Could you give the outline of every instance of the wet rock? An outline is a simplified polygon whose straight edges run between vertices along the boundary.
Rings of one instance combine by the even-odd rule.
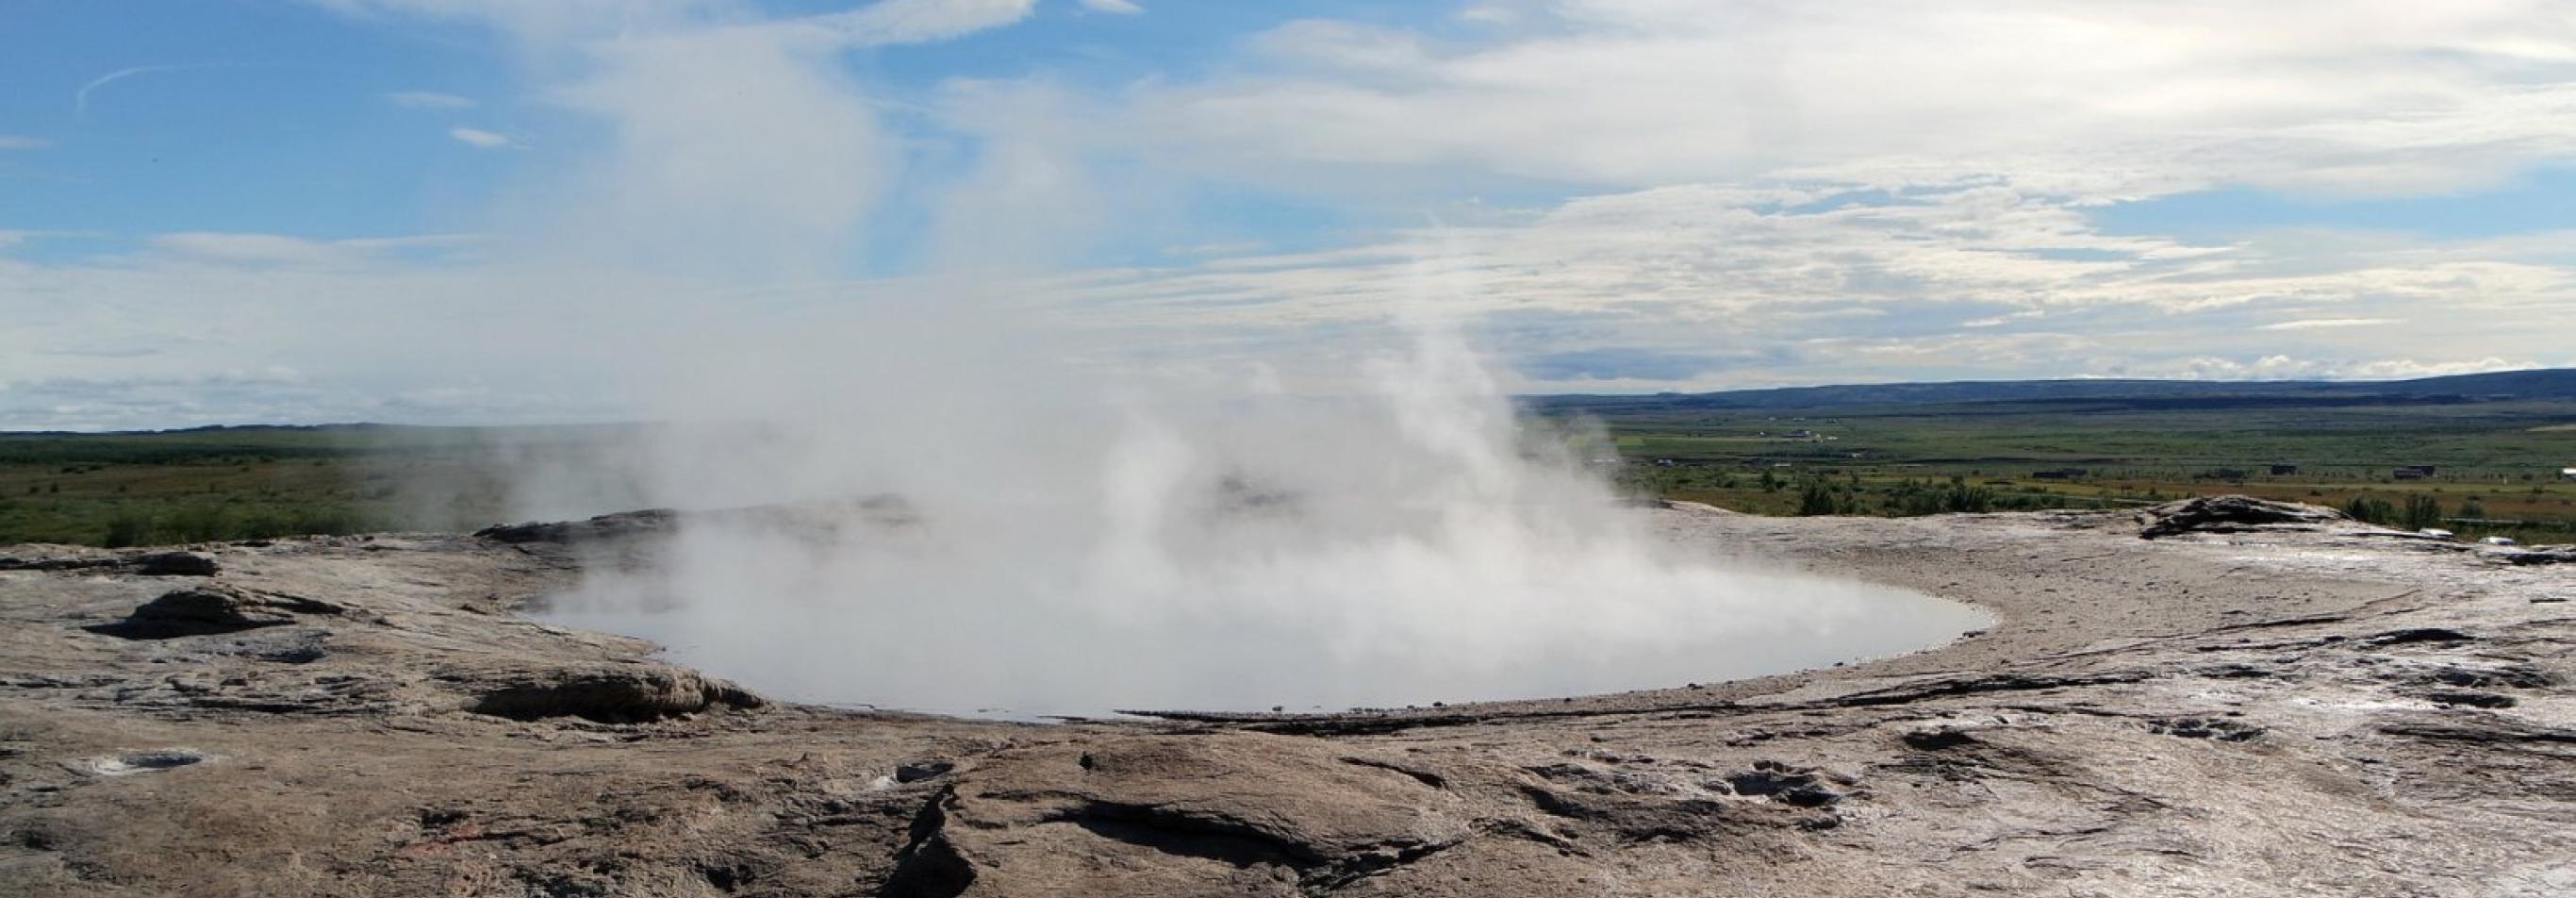
[[[134,559],[134,573],[141,576],[203,577],[216,575],[219,571],[219,565],[213,556],[205,553],[189,551],[169,551],[144,554]]]
[[[166,770],[198,764],[213,758],[205,752],[186,748],[171,748],[157,750],[135,751],[86,759],[83,765],[88,771],[99,776],[118,777]]]
[[[2324,526],[2350,520],[2345,514],[2330,508],[2264,500],[2241,495],[2194,498],[2152,507],[2139,512],[2141,538],[2152,539],[2192,532],[2239,532],[2264,529],[2318,529]]]
[[[955,766],[953,762],[941,760],[924,760],[905,763],[897,766],[892,777],[899,783],[912,783],[944,775],[952,771]]]
[[[2152,721],[2147,725],[2150,732],[2183,738],[2206,739],[2231,742],[2252,740],[2266,732],[2265,728],[2220,718],[2196,718],[2184,717]]]
[[[2454,643],[2475,641],[2475,637],[2449,628],[2426,627],[2397,630],[2376,635],[2363,640],[2363,644],[2382,647],[2396,645],[2423,643]]]
[[[652,666],[618,668],[518,671],[469,677],[469,686],[479,694],[465,709],[474,713],[524,720],[573,717],[600,723],[633,723],[713,710],[761,707],[766,700],[727,681],[705,677],[684,669]]]

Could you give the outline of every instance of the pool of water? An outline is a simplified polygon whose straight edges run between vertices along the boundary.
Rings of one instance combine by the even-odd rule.
[[[1457,597],[1456,586],[1418,602],[1396,589],[1355,597],[1346,592],[1303,606],[1273,590],[1234,590],[1181,601],[1115,602],[1088,590],[996,600],[990,591],[820,591],[785,597],[704,591],[633,601],[636,591],[670,590],[668,582],[605,581],[558,598],[541,616],[552,623],[648,638],[665,646],[668,659],[791,701],[992,717],[1097,716],[1120,710],[1316,711],[1585,695],[1762,676],[1932,648],[1991,621],[1974,607],[1910,591],[1787,572],[1714,573],[1642,585],[1704,592],[1636,594],[1639,583],[1499,590],[1490,607]]]

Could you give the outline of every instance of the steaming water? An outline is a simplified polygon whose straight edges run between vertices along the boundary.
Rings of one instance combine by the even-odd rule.
[[[1140,382],[1083,386],[1070,369],[1016,362],[1037,377],[955,386],[909,406],[886,386],[919,381],[879,367],[852,366],[826,391],[812,382],[839,369],[817,365],[776,386],[776,395],[812,397],[802,408],[868,410],[659,432],[637,464],[657,506],[793,509],[693,517],[640,571],[605,565],[553,605],[557,621],[653,638],[683,662],[787,698],[957,713],[1094,715],[1114,709],[1330,709],[1583,694],[1760,675],[1932,646],[1982,622],[1973,609],[1916,595],[1718,558],[1712,546],[1677,547],[1651,534],[1643,511],[1620,507],[1587,459],[1607,451],[1592,437],[1522,419],[1456,330],[1417,319],[1411,348],[1374,363],[1370,393],[1327,400],[1250,395],[1211,385]],[[989,370],[934,356],[920,361],[945,373]],[[814,505],[815,496],[880,495],[879,502]]]
[[[1097,715],[1116,709],[1306,710],[1578,695],[1764,675],[1929,647],[1986,622],[1974,608],[1918,594],[1802,574],[1671,560],[1629,531],[1583,536],[1532,525],[1547,518],[1428,517],[1361,534],[1312,528],[1333,515],[1310,501],[1296,508],[1221,506],[1195,522],[1187,554],[1154,556],[1106,528],[1087,534],[1015,534],[1006,519],[984,528],[941,527],[935,514],[890,524],[882,517],[825,533],[810,520],[688,528],[655,571],[604,574],[555,601],[551,621],[651,638],[667,646],[671,658],[780,697],[812,702],[998,716]],[[992,558],[979,545],[1060,546],[1064,551]],[[1065,511],[1022,507],[1023,521],[1060,521]]]
[[[1096,712],[1116,707],[1301,708],[1547,696],[1743,676],[1929,645],[1977,623],[1971,611],[1926,599],[1674,551],[1619,508],[1562,435],[1523,422],[1464,334],[1500,323],[1528,338],[1598,339],[1585,321],[1623,315],[1615,301],[1559,316],[1546,298],[1497,295],[1482,282],[1497,260],[1449,228],[1391,232],[1275,270],[1257,259],[1180,263],[1148,290],[1051,263],[1164,240],[1150,223],[1200,198],[1179,155],[1111,140],[1045,91],[943,93],[938,103],[855,74],[844,52],[959,33],[937,7],[1025,15],[1028,4],[889,3],[766,21],[740,4],[670,4],[648,16],[533,15],[534,4],[468,4],[525,44],[546,103],[601,127],[561,129],[566,153],[494,210],[489,266],[458,282],[455,299],[491,311],[474,348],[439,367],[520,351],[531,409],[561,393],[606,390],[658,425],[579,463],[521,453],[515,511],[542,520],[650,506],[701,509],[796,507],[799,514],[698,517],[639,570],[606,563],[556,606],[559,620],[657,638],[680,660],[791,698],[951,711]],[[1417,258],[1408,276],[1312,294],[1297,267],[1341,265],[1399,250]],[[1250,290],[1192,278],[1258,261],[1265,287]],[[936,123],[930,140],[879,120],[892,107]],[[811,502],[900,495],[904,511]],[[930,223],[927,233],[871,231],[891,223]]]

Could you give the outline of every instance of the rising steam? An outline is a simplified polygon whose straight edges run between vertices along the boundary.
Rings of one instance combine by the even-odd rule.
[[[547,291],[596,308],[601,331],[632,346],[628,383],[662,427],[588,466],[649,504],[698,510],[651,566],[598,569],[551,608],[563,620],[657,638],[685,661],[792,698],[942,710],[1093,713],[1114,707],[1330,707],[1555,695],[1741,676],[1913,647],[1970,626],[1971,612],[1863,587],[1682,559],[1568,453],[1569,435],[1523,422],[1457,326],[1484,298],[1470,278],[1428,257],[1372,362],[1325,390],[1283,385],[1264,367],[1161,366],[1137,339],[1024,295],[1039,244],[1077,242],[1098,215],[1072,150],[1051,145],[1042,123],[978,120],[983,157],[934,204],[937,273],[902,283],[845,284],[832,271],[885,202],[902,156],[882,134],[867,94],[811,29],[710,27],[561,42],[575,77],[553,96],[610,126],[597,158],[517,203],[525,251],[509,264]],[[523,479],[522,509],[533,517],[612,510],[551,469]],[[700,287],[695,304],[624,295],[636,271]],[[1152,333],[1190,335],[1186,320]]]

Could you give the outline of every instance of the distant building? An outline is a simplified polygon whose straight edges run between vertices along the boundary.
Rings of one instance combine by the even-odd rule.
[[[2576,467],[2570,467],[2561,469],[2562,478],[2567,480],[2576,481]]]
[[[2089,474],[2088,469],[2080,468],[2061,468],[2048,470],[2035,471],[2032,476],[2034,479],[2049,480],[2070,480],[2083,478]]]
[[[2288,476],[2297,474],[2299,469],[2296,464],[2274,464],[2269,467],[2269,474],[2273,476]]]
[[[2435,466],[2425,465],[2411,465],[2394,468],[2391,473],[2392,478],[2399,480],[2420,480],[2432,477],[2436,470]]]

